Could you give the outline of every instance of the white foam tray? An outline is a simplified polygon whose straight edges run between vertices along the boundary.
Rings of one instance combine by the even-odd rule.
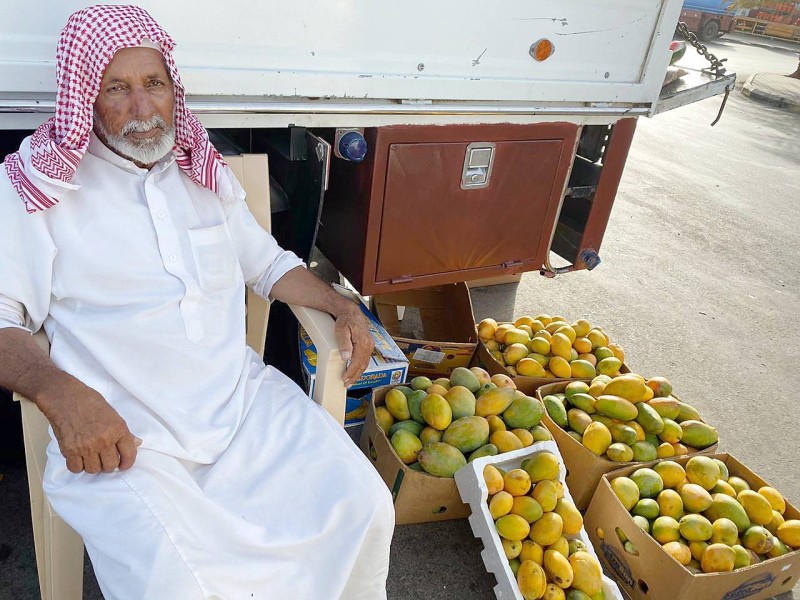
[[[523,600],[514,576],[509,565],[487,504],[488,490],[483,477],[484,467],[489,464],[497,466],[506,471],[520,467],[523,460],[547,450],[557,456],[560,464],[559,479],[564,485],[565,496],[568,500],[573,501],[565,482],[566,470],[560,453],[554,441],[544,441],[516,451],[476,459],[455,473],[455,480],[462,500],[470,505],[471,514],[468,520],[475,536],[483,540],[484,547],[481,556],[487,571],[493,574],[498,582],[494,589],[497,600]],[[625,600],[616,584],[603,574],[603,586],[606,600]],[[578,534],[565,536],[569,539],[579,539],[584,542],[589,552],[597,559],[597,555],[584,528]]]

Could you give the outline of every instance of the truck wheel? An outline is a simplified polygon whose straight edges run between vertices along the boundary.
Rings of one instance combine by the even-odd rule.
[[[715,20],[711,20],[706,22],[698,33],[698,37],[705,42],[711,41],[717,38],[719,34],[720,30],[720,25],[719,21]]]

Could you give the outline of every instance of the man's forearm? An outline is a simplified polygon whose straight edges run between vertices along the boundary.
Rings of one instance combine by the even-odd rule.
[[[76,381],[72,376],[57,368],[49,357],[36,343],[29,332],[16,328],[1,328],[0,333],[0,386],[19,393],[34,401],[47,416],[49,409],[49,404],[55,390]]]
[[[270,293],[273,298],[289,304],[294,304],[313,308],[330,314],[336,317],[344,311],[351,311],[357,307],[353,302],[335,291],[332,287],[326,284],[305,268],[299,267],[286,272],[274,285]]]

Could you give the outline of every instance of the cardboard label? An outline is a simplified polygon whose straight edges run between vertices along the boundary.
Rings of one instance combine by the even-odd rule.
[[[736,588],[728,592],[723,596],[722,600],[740,600],[754,595],[770,587],[777,578],[771,573],[765,573],[742,584]]]
[[[419,348],[412,354],[412,360],[417,361],[424,362],[438,365],[445,357],[447,353],[423,349],[424,348]]]
[[[617,576],[617,581],[630,587],[634,587],[635,583],[630,569],[619,551],[605,542],[601,543],[601,551],[607,563]]]

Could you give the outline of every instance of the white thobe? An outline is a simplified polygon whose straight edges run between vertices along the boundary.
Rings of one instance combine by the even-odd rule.
[[[112,152],[94,136],[69,189],[59,186],[60,203],[43,212],[28,215],[4,172],[0,176],[0,326],[44,327],[51,342],[51,357],[56,365],[101,393],[143,442],[132,470],[102,474],[70,473],[54,439],[49,446],[44,489],[55,510],[83,537],[104,596],[117,599],[356,598],[366,600],[384,598],[394,514],[389,493],[375,470],[331,417],[287,378],[264,363],[245,343],[244,284],[267,298],[274,283],[289,270],[303,264],[294,254],[281,250],[273,238],[258,225],[242,199],[226,201],[192,182],[169,156],[147,171]],[[55,183],[37,182],[46,189]]]

